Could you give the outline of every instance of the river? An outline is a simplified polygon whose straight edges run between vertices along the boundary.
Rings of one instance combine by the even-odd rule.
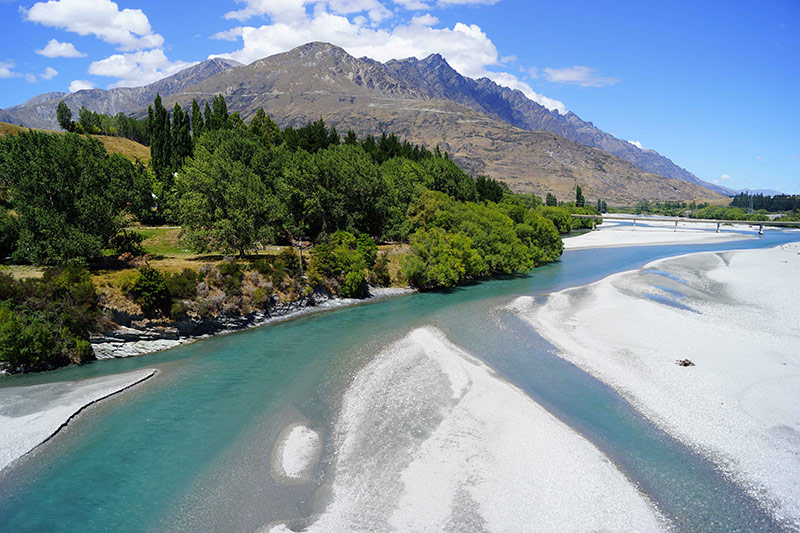
[[[478,358],[600,449],[654,504],[678,531],[744,531],[780,529],[766,510],[726,478],[709,462],[657,429],[604,384],[554,355],[553,349],[504,305],[519,295],[540,295],[589,282],[665,257],[694,252],[769,247],[800,238],[797,234],[768,231],[761,239],[713,245],[650,246],[566,252],[559,262],[536,269],[527,275],[486,281],[447,291],[398,297],[311,315],[234,334],[215,337],[153,355],[99,362],[37,375],[4,377],[0,383],[4,387],[88,378],[142,368],[159,368],[159,375],[134,389],[90,408],[57,437],[5,470],[0,478],[0,524],[4,531],[116,531],[201,530],[253,531],[266,524],[283,523],[303,527],[327,505],[336,457],[332,436],[344,395],[357,373],[379,353],[415,329],[431,326],[443,331],[449,341]],[[270,474],[272,445],[282,430],[292,423],[303,423],[322,435],[323,451],[310,483],[290,485],[276,483]]]

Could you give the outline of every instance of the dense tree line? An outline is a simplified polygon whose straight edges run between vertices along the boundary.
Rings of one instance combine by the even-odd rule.
[[[770,212],[800,211],[800,195],[783,195],[765,196],[761,194],[750,195],[746,193],[742,193],[733,197],[729,206],[745,209],[751,208],[756,211],[763,210]]]
[[[17,135],[0,138],[0,196],[6,197],[0,209],[0,242],[4,255],[11,255],[15,261],[40,265],[80,265],[98,258],[126,223],[126,216],[144,217],[151,209],[151,182],[148,172],[141,163],[134,164],[119,154],[109,155],[100,141],[77,135],[51,134],[28,130]]]
[[[57,120],[63,130],[80,134],[85,133],[121,137],[133,140],[144,145],[149,145],[149,138],[146,121],[130,117],[122,113],[112,116],[92,111],[83,106],[79,109],[79,121],[72,121],[72,113],[64,101],[60,101],[57,107]]]

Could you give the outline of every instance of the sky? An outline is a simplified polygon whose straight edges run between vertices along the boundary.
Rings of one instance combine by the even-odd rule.
[[[737,189],[746,187],[800,194],[800,0],[721,1],[645,0],[634,2],[595,0],[192,0],[73,0],[17,1],[0,0],[0,18],[4,35],[0,49],[0,108],[11,107],[44,92],[143,85],[210,57],[223,56],[246,63],[314,40],[338,44],[357,57],[366,56],[379,60],[441,53],[456,70],[469,77],[487,76],[560,113],[571,111],[603,130],[645,149],[654,149],[705,180]]]

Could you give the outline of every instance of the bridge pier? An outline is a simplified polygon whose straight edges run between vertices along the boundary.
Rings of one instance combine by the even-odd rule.
[[[763,234],[763,225],[759,225],[759,233],[758,231],[759,236],[762,236]]]
[[[594,218],[592,218],[592,231],[595,231],[596,229],[596,219]]]
[[[721,223],[717,222],[716,231],[716,233],[719,233],[720,229],[720,224]]]
[[[634,219],[633,222],[633,227],[632,231],[635,231],[636,227],[636,219]]]
[[[674,232],[677,232],[678,226],[678,222],[676,219],[675,224]]]

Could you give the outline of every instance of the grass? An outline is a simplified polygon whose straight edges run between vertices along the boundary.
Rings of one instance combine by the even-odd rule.
[[[110,154],[118,153],[133,161],[138,160],[146,163],[150,158],[150,149],[146,146],[129,139],[118,137],[99,135],[93,135],[104,144],[106,151]],[[62,131],[45,130],[33,128],[27,128],[11,124],[0,122],[0,136],[11,135],[16,135],[23,131],[28,130],[42,131],[48,133],[66,133]]]

